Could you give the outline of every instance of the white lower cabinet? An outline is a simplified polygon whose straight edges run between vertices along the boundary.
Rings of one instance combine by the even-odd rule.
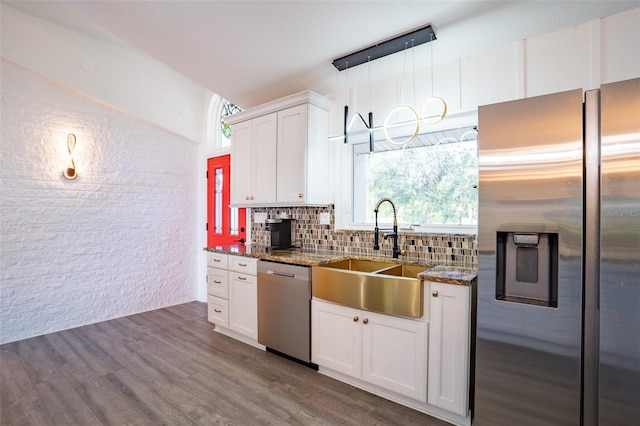
[[[317,300],[312,300],[312,362],[324,367],[422,402],[426,402],[427,370],[427,324],[421,321],[390,316],[359,310]]]
[[[471,293],[473,287],[430,282],[431,299],[430,304],[430,325],[429,344],[430,348],[428,370],[428,404],[432,405],[463,416],[467,416],[469,408],[470,353]]]
[[[229,270],[229,300],[230,304],[229,327],[233,331],[237,332],[257,341],[257,281],[256,276]]]
[[[254,346],[263,347],[257,343],[257,259],[218,253],[208,253],[207,268],[207,283],[208,321],[216,325],[215,330],[220,333],[237,339]]]
[[[228,311],[228,301],[214,296],[208,295],[207,302],[208,300],[208,321],[215,324],[220,327],[228,327],[229,318]]]

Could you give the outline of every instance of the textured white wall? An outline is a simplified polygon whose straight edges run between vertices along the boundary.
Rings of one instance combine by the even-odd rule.
[[[3,59],[0,71],[2,95],[0,151],[0,344],[98,321],[194,300],[196,296],[197,238],[196,224],[197,186],[196,177],[197,145],[189,140],[109,107],[85,96],[44,79]],[[66,134],[76,132],[78,139],[75,155],[79,178],[73,181],[65,180],[61,174],[66,161]]]

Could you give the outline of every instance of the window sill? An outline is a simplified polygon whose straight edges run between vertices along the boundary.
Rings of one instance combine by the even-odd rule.
[[[400,234],[437,234],[458,235],[462,235],[474,237],[477,235],[477,225],[444,225],[422,226],[405,226],[399,225],[398,230]],[[350,224],[345,226],[336,226],[335,231],[339,232],[342,231],[365,231],[374,232],[374,224]],[[393,226],[390,224],[379,224],[380,228],[386,231]]]

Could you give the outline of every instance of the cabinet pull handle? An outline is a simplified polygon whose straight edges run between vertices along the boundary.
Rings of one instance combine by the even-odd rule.
[[[219,262],[222,260],[215,258],[212,260],[215,262]]]
[[[432,296],[434,297],[438,297],[438,291],[436,290],[432,292]]]
[[[248,265],[245,263],[238,263],[238,265],[242,267],[246,267]]]
[[[241,280],[246,280],[247,278],[242,276],[238,276],[238,279]]]
[[[215,309],[213,310],[217,313],[221,313],[222,311],[219,309]]]
[[[364,324],[368,324],[368,319],[366,318],[364,318],[363,321]]]
[[[222,282],[223,281],[215,280],[214,279],[214,283],[217,284],[221,284]]]
[[[353,320],[354,322],[358,322],[359,321],[359,317],[358,316],[354,316]]]

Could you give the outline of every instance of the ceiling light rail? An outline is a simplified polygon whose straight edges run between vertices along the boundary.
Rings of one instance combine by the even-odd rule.
[[[423,27],[395,37],[334,60],[332,63],[338,71],[343,71],[350,67],[354,67],[370,61],[378,59],[404,50],[409,45],[413,47],[436,40],[435,32],[430,24]]]

